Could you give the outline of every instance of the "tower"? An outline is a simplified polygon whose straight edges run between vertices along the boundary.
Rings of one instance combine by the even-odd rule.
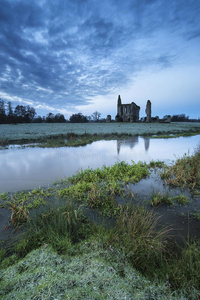
[[[151,122],[151,102],[152,101],[148,100],[146,106],[146,111],[145,109],[146,112],[146,116],[147,114],[146,118],[146,122]]]
[[[118,99],[117,108],[117,112],[118,116],[122,117],[121,116],[121,98],[119,94]]]

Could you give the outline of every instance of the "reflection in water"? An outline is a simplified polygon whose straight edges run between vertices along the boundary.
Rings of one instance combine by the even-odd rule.
[[[123,147],[127,146],[131,148],[130,149],[134,148],[138,142],[138,137],[131,137],[133,138],[122,140],[117,140],[117,151],[118,155],[120,152],[120,148]]]
[[[144,138],[145,151],[148,151],[150,143],[150,139],[148,138]]]
[[[132,161],[138,162],[139,161],[163,160],[167,163],[171,163],[175,158],[180,157],[190,149],[190,154],[199,142],[199,136],[193,137],[189,137],[174,139],[152,139],[150,144],[148,139],[144,139],[139,137],[125,141],[120,146],[119,141],[98,141],[83,147],[44,148],[34,148],[0,150],[0,192],[16,191],[24,189],[29,189],[41,186],[47,186],[56,180],[73,175],[82,169],[102,167],[104,164],[108,166],[123,160],[129,163]]]
[[[122,140],[117,140],[117,152],[119,155],[121,147],[125,147],[127,146],[131,149],[132,149],[137,145],[139,141],[139,137],[131,137],[133,138]],[[150,139],[148,138],[143,138],[144,140],[144,147],[146,152],[148,151],[150,143]],[[142,139],[141,137],[140,139]]]

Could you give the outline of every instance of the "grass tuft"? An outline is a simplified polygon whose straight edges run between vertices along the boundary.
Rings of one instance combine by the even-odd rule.
[[[154,216],[152,211],[148,211],[143,207],[138,206],[134,207],[128,206],[124,206],[120,205],[120,209],[119,214],[116,221],[116,225],[114,229],[112,234],[111,241],[115,245],[122,251],[128,260],[135,268],[144,274],[150,276],[154,275],[155,269],[162,265],[163,252],[166,251],[164,239],[168,230],[166,229],[159,231],[156,230],[157,219]]]
[[[151,206],[158,206],[163,204],[168,205],[173,205],[173,201],[172,197],[171,197],[167,194],[164,195],[160,192],[156,193],[153,193],[150,201]]]
[[[173,166],[169,167],[165,167],[161,176],[162,179],[166,180],[167,183],[174,186],[187,186],[192,190],[193,190],[200,187],[200,151],[198,150],[194,155],[190,156],[186,154],[185,154],[183,158],[178,159]]]

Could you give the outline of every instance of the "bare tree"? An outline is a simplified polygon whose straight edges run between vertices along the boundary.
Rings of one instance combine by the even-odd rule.
[[[92,117],[93,121],[98,122],[100,118],[101,114],[100,112],[96,111],[91,115],[91,119]]]

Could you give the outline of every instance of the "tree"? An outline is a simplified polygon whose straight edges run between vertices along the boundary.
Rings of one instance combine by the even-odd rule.
[[[0,123],[2,124],[6,123],[6,118],[5,107],[4,100],[0,99]]]
[[[47,117],[46,118],[46,122],[49,123],[53,123],[55,118],[54,114],[52,113],[48,113]]]
[[[26,117],[27,122],[32,122],[34,119],[36,115],[36,112],[34,108],[29,106],[27,106]]]
[[[46,118],[46,122],[49,123],[65,123],[66,121],[64,115],[63,115],[59,113],[58,112],[55,116],[53,113],[49,113]]]
[[[8,124],[13,123],[14,123],[14,115],[11,102],[8,102],[7,105],[7,123],[10,123]]]
[[[55,122],[60,123],[65,123],[66,121],[66,120],[63,114],[57,113],[55,116]]]
[[[70,119],[69,119],[71,123],[84,123],[88,122],[87,116],[82,115],[82,113],[77,113],[79,114],[72,114],[74,115],[70,116]]]
[[[101,115],[102,114],[97,111],[95,111],[91,116],[91,119],[92,117],[93,121],[98,122],[100,118]]]
[[[14,113],[15,122],[18,123],[22,123],[25,117],[26,109],[24,106],[17,105],[15,108]]]
[[[174,115],[172,116],[172,120],[170,121],[175,122],[187,122],[189,120],[189,116],[187,116],[184,114],[180,114],[178,115]]]
[[[42,123],[43,121],[42,117],[40,116],[38,116],[34,118],[33,122],[36,123]]]
[[[34,118],[36,114],[35,108],[28,106],[17,105],[14,111],[14,118],[15,122],[20,123],[28,123],[33,122]]]

